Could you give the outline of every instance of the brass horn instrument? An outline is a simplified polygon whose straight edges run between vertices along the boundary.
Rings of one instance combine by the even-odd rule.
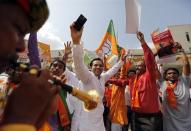
[[[87,92],[79,90],[78,88],[73,88],[73,90],[72,95],[76,97],[84,102],[84,105],[83,106],[85,111],[87,111],[87,112],[96,108],[98,104],[99,100],[99,95],[96,90],[91,90]]]
[[[48,80],[48,82],[50,82],[52,84],[56,85],[60,85],[62,88],[64,90],[71,94],[75,97],[84,102],[84,109],[85,111],[89,111],[95,109],[97,107],[99,100],[99,95],[96,90],[91,90],[87,92],[81,90],[75,87],[73,87],[69,85],[61,83],[60,82],[59,80]]]

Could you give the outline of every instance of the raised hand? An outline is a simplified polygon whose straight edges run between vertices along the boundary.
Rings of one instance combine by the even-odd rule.
[[[69,54],[73,53],[72,52],[71,41],[69,42],[68,40],[67,43],[64,43],[65,49],[63,59],[64,62],[66,63],[68,59]]]
[[[54,75],[53,74],[52,79],[57,81],[61,84],[65,84],[67,79],[66,78],[66,77],[64,73],[63,74],[59,76]]]
[[[82,29],[79,31],[77,31],[74,27],[74,22],[70,27],[72,40],[74,45],[76,45],[80,44],[81,38],[83,31],[83,26]]]
[[[121,58],[121,60],[125,62],[128,55],[127,53],[126,55],[122,55]]]
[[[142,43],[145,43],[144,34],[141,32],[137,32],[137,36],[138,40]]]
[[[72,48],[71,45],[71,41],[67,41],[67,43],[64,43],[65,49],[65,54],[69,55],[72,51],[71,52]]]

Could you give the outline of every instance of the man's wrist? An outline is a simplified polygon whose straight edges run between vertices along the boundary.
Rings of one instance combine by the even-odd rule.
[[[76,45],[80,44],[80,40],[72,40],[73,44]]]
[[[146,43],[144,39],[142,39],[140,40],[141,44],[145,44]]]

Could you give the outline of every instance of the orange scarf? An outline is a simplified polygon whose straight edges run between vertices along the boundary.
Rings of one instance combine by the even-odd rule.
[[[177,103],[176,98],[174,92],[175,87],[176,89],[177,83],[178,82],[172,83],[171,83],[168,81],[166,81],[167,86],[166,90],[167,98],[167,103],[171,106],[169,107],[176,108],[177,107]]]
[[[139,96],[138,89],[138,84],[140,80],[142,77],[141,75],[138,79],[138,77],[137,75],[134,81],[134,85],[132,91],[132,95],[131,104],[132,108],[140,108],[140,101],[139,98],[140,100]]]
[[[120,87],[116,85],[113,84],[111,88],[112,88],[112,96],[110,109],[109,116],[109,120],[110,118],[111,122],[116,123],[123,125],[127,124],[128,123],[127,114],[127,110],[125,104],[125,87]]]

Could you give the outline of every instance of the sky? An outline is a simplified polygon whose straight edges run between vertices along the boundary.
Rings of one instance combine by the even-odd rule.
[[[50,44],[51,50],[59,49],[63,49],[65,41],[71,41],[69,25],[77,19],[80,14],[83,14],[87,19],[84,29],[82,40],[84,44],[84,48],[93,51],[98,47],[103,37],[106,32],[110,20],[112,19],[114,23],[115,33],[117,37],[118,44],[123,47],[127,49],[135,49],[140,48],[140,44],[137,39],[135,34],[127,34],[125,31],[126,24],[125,9],[125,0],[46,0],[49,6],[50,14],[49,18],[44,26],[40,30],[38,33],[38,40],[45,43]],[[150,33],[158,27],[162,32],[165,28],[170,25],[174,25],[191,24],[191,17],[189,12],[191,12],[191,0],[139,0],[141,7],[141,14],[140,25],[139,30],[144,33],[145,38],[148,43],[152,42],[151,41]],[[152,43],[148,45],[153,47]]]

